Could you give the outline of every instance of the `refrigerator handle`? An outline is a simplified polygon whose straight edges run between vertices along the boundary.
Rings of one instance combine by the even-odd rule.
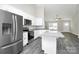
[[[18,28],[17,25],[18,27],[17,20],[17,16],[15,14],[15,29],[16,27],[15,32],[15,40],[17,40],[17,32]]]
[[[15,31],[16,29],[15,24],[16,26],[15,21],[15,17],[16,16],[12,15],[13,25],[13,42],[15,39],[15,33],[16,35]]]

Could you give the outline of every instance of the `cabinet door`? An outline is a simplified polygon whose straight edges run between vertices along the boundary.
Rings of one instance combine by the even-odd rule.
[[[23,46],[25,46],[28,42],[28,32],[23,32]]]
[[[0,46],[2,46],[13,42],[15,40],[11,37],[13,37],[13,33],[12,35],[13,31],[13,24],[12,17],[12,13],[6,11],[0,10]]]
[[[15,54],[19,53],[23,50],[22,41],[23,40],[19,40],[19,41],[9,45],[4,46],[0,48],[0,54]]]

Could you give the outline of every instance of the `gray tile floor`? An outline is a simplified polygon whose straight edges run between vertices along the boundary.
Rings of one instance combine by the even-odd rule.
[[[79,38],[75,35],[71,33],[65,32],[61,33],[66,37],[64,38],[58,38],[57,41],[57,52],[55,53],[60,54],[79,54]]]

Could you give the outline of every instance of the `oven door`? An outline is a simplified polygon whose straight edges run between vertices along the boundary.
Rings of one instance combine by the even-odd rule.
[[[28,31],[28,41],[29,41],[34,38],[34,31]]]

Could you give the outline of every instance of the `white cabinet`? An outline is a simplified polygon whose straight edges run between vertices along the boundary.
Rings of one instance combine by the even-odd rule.
[[[23,46],[25,46],[28,42],[28,32],[23,32]]]
[[[44,50],[44,53],[47,54],[56,54],[56,37],[50,36],[49,37],[47,33],[46,35],[42,36],[42,50]]]
[[[34,21],[33,19],[33,24],[32,25],[44,26],[44,7],[42,6],[36,6],[35,17]]]

